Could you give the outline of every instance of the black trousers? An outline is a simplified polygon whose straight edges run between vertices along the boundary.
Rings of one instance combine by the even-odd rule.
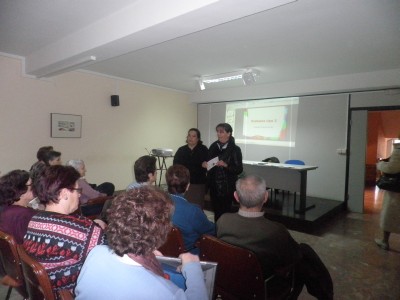
[[[232,196],[228,195],[224,196],[219,196],[215,195],[210,189],[210,197],[213,207],[214,213],[214,217],[215,223],[223,213],[231,212],[232,207],[232,203],[234,199],[232,191]]]
[[[112,196],[114,194],[115,188],[114,184],[109,182],[105,182],[95,187],[95,190],[100,191],[98,192],[103,193],[107,195],[108,196]]]
[[[328,270],[316,252],[307,244],[300,243],[300,248],[302,257],[295,267],[295,286],[292,299],[296,299],[302,291],[304,284],[307,288],[308,293],[320,300],[329,300],[333,299],[333,284],[332,279]]]

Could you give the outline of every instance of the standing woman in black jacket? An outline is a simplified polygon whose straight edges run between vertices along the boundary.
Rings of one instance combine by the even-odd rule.
[[[218,157],[218,160],[212,168],[208,172],[208,179],[210,195],[214,210],[215,218],[214,216],[216,222],[223,213],[230,212],[234,199],[235,183],[238,178],[238,176],[243,170],[241,149],[236,144],[231,132],[233,131],[231,125],[225,123],[221,123],[216,126],[216,129],[218,140],[211,144],[209,148],[209,160]]]
[[[204,206],[204,200],[206,189],[206,177],[207,169],[202,166],[203,162],[208,160],[208,149],[201,140],[201,136],[200,131],[196,128],[189,129],[186,141],[187,144],[178,149],[174,157],[173,163],[174,165],[179,164],[185,166],[189,170],[190,176],[190,183],[188,191],[185,194],[185,198],[190,202],[199,205],[203,210]]]

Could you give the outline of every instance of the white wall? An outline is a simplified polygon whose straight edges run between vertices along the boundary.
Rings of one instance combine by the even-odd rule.
[[[87,176],[88,182],[99,183],[105,181],[112,181],[118,189],[124,189],[132,180],[131,165],[140,156],[147,154],[145,148],[149,149],[161,147],[176,149],[184,143],[188,128],[197,126],[196,105],[189,103],[187,94],[176,91],[80,72],[71,72],[46,80],[39,80],[21,76],[21,60],[0,55],[0,101],[1,105],[0,116],[1,123],[0,146],[0,172],[3,174],[15,168],[28,169],[36,159],[36,151],[40,146],[51,145],[61,152],[63,163],[72,158],[84,160],[88,168]],[[50,138],[50,113],[58,113],[82,115],[82,138]],[[109,97],[117,93],[120,97],[120,107],[112,107]],[[172,159],[167,159],[168,166],[172,163]]]
[[[337,149],[345,149],[347,140],[347,126],[348,94],[342,94],[331,95],[300,97],[296,128],[296,142],[294,148],[273,146],[253,147],[253,151],[248,151],[241,146],[245,160],[260,161],[268,157],[275,156],[282,162],[291,159],[299,159],[304,161],[306,165],[319,166],[316,170],[308,172],[307,195],[340,201],[344,201],[345,187],[346,156],[337,154]],[[203,133],[205,145],[208,145],[216,139],[215,126],[219,123],[225,121],[225,105],[220,103],[213,104],[200,104],[198,110],[199,129]]]
[[[387,90],[329,94],[328,89],[325,95],[320,95],[301,97],[296,145],[296,149],[298,145],[297,140],[307,141],[301,147],[290,153],[289,157],[285,157],[285,153],[270,153],[272,147],[267,148],[256,157],[247,157],[251,160],[260,160],[270,156],[278,156],[282,161],[289,158],[306,160],[306,164],[319,166],[316,171],[309,172],[307,194],[314,196],[335,200],[344,201],[346,184],[350,188],[356,185],[355,180],[360,178],[363,185],[365,162],[352,162],[349,156],[336,154],[336,149],[345,149],[349,147],[347,144],[348,120],[347,105],[351,109],[359,109],[378,108],[383,109],[400,108],[400,89],[393,88]],[[266,89],[254,93],[254,87],[248,87],[248,98],[243,98],[241,93],[236,93],[236,89],[215,90],[201,98],[203,103],[199,105],[198,113],[199,127],[203,133],[205,144],[210,143],[215,140],[215,127],[217,123],[214,117],[224,113],[225,105],[222,101],[230,101],[248,99],[264,98],[271,96],[283,97],[288,90],[283,89],[273,95]],[[358,201],[362,207],[364,186],[354,193],[350,191],[349,204],[352,205],[353,201]],[[384,88],[379,78],[374,82],[367,80],[364,84],[366,90],[376,87]],[[303,85],[302,89],[310,93],[320,91],[320,87]],[[362,145],[359,151],[348,149],[357,157],[364,154],[366,145]],[[349,159],[350,175],[346,183],[346,164]],[[351,139],[367,134],[365,128],[364,132],[357,132]],[[336,86],[333,80],[331,90]],[[300,96],[300,94],[290,94],[290,96]],[[197,95],[192,95],[191,100],[195,99]],[[371,88],[367,88],[367,84],[371,84]],[[260,97],[263,91],[265,97]],[[222,123],[225,120],[217,120]]]

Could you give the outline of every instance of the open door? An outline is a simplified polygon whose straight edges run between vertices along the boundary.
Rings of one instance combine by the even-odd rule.
[[[349,166],[348,191],[349,196],[347,204],[349,211],[363,213],[364,207],[365,170],[367,135],[368,110],[353,110],[351,113],[350,143]]]

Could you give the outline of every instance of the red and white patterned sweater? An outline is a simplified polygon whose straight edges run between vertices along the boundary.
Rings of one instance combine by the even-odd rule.
[[[41,211],[32,217],[28,225],[27,232],[24,238],[23,246],[28,254],[44,266],[52,283],[53,289],[57,295],[56,291],[62,289],[68,289],[72,291],[75,287],[80,270],[89,252],[97,245],[102,244],[107,244],[103,230],[91,220],[85,217],[78,215],[66,215],[53,212]]]

